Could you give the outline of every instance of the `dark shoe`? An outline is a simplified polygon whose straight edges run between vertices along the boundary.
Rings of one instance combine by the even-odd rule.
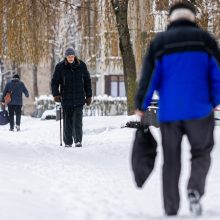
[[[82,147],[82,146],[81,142],[77,142],[76,144],[75,142],[75,147]]]
[[[190,205],[190,209],[191,213],[195,216],[200,216],[202,213],[202,207],[200,203],[200,196],[198,192],[199,191],[194,190],[190,190],[192,189],[188,190],[188,197]]]
[[[65,147],[72,147],[72,145],[67,145],[66,143]]]
[[[19,131],[20,131],[20,126],[18,125],[16,125],[16,130]]]
[[[170,212],[165,214],[168,216],[176,216],[177,214],[177,212]]]
[[[15,130],[10,128],[9,131],[13,131]]]

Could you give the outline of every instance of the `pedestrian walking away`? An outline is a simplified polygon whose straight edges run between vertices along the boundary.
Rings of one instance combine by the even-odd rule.
[[[82,147],[82,142],[83,132],[82,130],[83,106],[91,104],[92,91],[91,86],[91,79],[86,64],[76,56],[75,50],[72,48],[67,48],[65,52],[65,56],[64,60],[60,62],[56,65],[54,73],[51,82],[52,95],[54,96],[54,100],[61,103],[63,110],[63,139],[66,147],[72,147],[73,142],[75,143],[75,147]]]
[[[166,215],[178,215],[180,201],[179,188],[179,180],[181,169],[181,143],[183,135],[187,135],[191,148],[191,169],[187,187],[187,194],[189,202],[190,211],[197,216],[202,214],[201,197],[204,195],[206,179],[210,166],[212,149],[214,144],[213,135],[214,126],[213,109],[220,104],[220,51],[217,43],[213,36],[199,27],[196,23],[196,10],[193,4],[185,1],[173,4],[170,8],[169,13],[169,24],[166,31],[157,34],[150,44],[146,55],[144,59],[141,76],[135,99],[136,113],[142,117],[150,103],[153,93],[157,90],[159,97],[159,104],[158,116],[160,124],[163,152],[163,195],[164,207]]]
[[[20,76],[17,74],[15,74],[12,78],[6,85],[3,92],[2,104],[5,106],[7,104],[9,113],[10,127],[9,131],[14,131],[14,126],[15,126],[17,131],[20,131],[21,115],[21,111],[23,103],[23,101],[22,94],[23,94],[27,97],[29,97],[29,93],[24,83],[20,80]],[[10,99],[9,103],[7,103],[4,101],[7,100],[3,97],[6,97],[7,94],[10,94]],[[16,116],[15,124],[14,122],[14,116]]]

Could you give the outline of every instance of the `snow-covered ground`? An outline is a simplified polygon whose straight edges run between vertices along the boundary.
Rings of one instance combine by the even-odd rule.
[[[112,117],[84,117],[84,139],[82,148],[66,148],[59,146],[59,121],[51,120],[44,121],[36,118],[22,117],[21,132],[9,132],[8,125],[0,127],[1,142],[0,147],[0,220],[163,220],[168,218],[164,216],[161,191],[161,168],[162,160],[159,129],[155,128],[151,129],[159,144],[159,151],[154,171],[142,189],[137,189],[134,182],[130,164],[130,155],[135,129],[125,128],[119,128],[131,118],[126,116],[116,116]],[[216,145],[212,155],[213,161],[207,183],[206,194],[202,201],[204,209],[204,215],[199,219],[204,220],[220,220],[220,127],[216,125],[215,134]],[[186,192],[187,177],[189,173],[189,144],[184,138],[182,149],[183,153],[182,158],[183,163],[180,188],[181,192],[181,205],[179,216],[171,219],[195,219],[189,214]]]

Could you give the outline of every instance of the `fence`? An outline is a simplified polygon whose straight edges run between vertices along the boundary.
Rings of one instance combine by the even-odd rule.
[[[122,115],[127,114],[127,101],[125,97],[121,98],[122,97],[118,97],[114,98],[110,96],[105,95],[103,96],[99,96],[93,97],[93,100],[90,106],[84,106],[83,112],[84,116],[103,116],[118,115]],[[43,96],[36,97],[35,100],[35,111],[31,114],[33,118],[34,117],[40,118],[46,110],[51,110],[47,112],[49,113],[47,114],[51,114],[52,110],[56,111],[56,104],[53,99],[53,96],[41,95]],[[57,114],[55,113],[54,112],[53,116]],[[44,116],[45,118],[45,113]]]
[[[85,106],[84,111],[84,115],[87,116],[103,116],[118,115],[122,115],[127,114],[127,99],[123,97],[124,98],[118,97],[114,98],[110,96],[106,96],[106,95],[104,96],[98,96],[93,98],[93,101],[91,105],[89,106]]]

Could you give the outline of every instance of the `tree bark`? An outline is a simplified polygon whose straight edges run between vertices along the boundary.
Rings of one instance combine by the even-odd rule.
[[[38,39],[37,34],[37,30],[33,29],[33,36],[32,36],[34,40],[33,51],[33,53],[35,56],[33,67],[32,73],[33,75],[33,95],[34,97],[38,97],[38,76],[37,78],[38,68],[39,58],[38,47],[37,43]],[[36,23],[35,19],[37,15],[36,12],[37,6],[37,2],[36,0],[32,0],[32,10],[33,18],[32,16],[34,27],[38,26],[37,25],[37,21]]]
[[[33,95],[34,97],[38,97],[39,93],[38,95],[38,82],[37,84],[38,81],[37,76],[38,68],[37,64],[33,64],[33,72],[32,70],[33,78]]]
[[[130,39],[130,35],[128,25],[127,19],[128,3],[129,0],[111,0],[111,3],[116,17],[116,21],[119,35],[119,45],[122,57],[123,64],[123,68],[125,83],[126,94],[127,98],[128,114],[129,115],[133,114],[135,109],[134,104],[134,98],[136,90],[136,72],[135,59],[132,46]]]

